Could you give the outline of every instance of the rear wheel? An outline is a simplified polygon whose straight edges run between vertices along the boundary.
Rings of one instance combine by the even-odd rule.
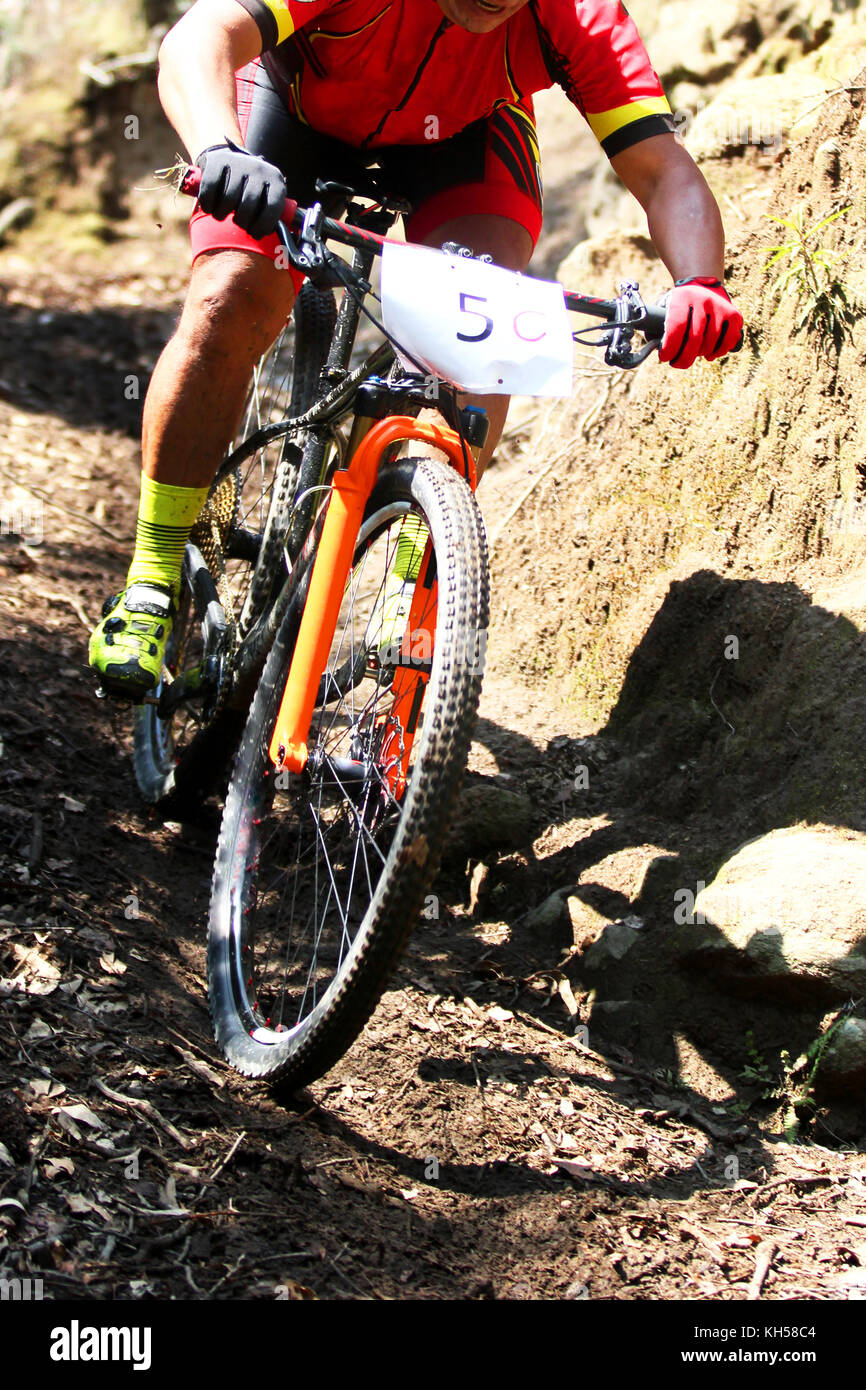
[[[214,871],[208,942],[209,999],[217,1041],[236,1070],[295,1088],[322,1074],[348,1048],[374,1009],[413,926],[436,868],[464,768],[480,692],[488,607],[486,542],[476,501],[461,477],[442,463],[420,459],[384,468],[367,509],[308,740],[309,761],[300,777],[275,772],[268,753],[296,635],[288,620],[274,645],[254,700],[229,787]],[[409,513],[423,521],[431,534],[417,580],[408,630],[385,664],[377,646],[385,578],[393,575],[397,536]]]
[[[239,464],[231,464],[231,455],[267,425],[309,409],[316,397],[321,371],[327,357],[336,314],[333,292],[321,292],[307,282],[300,289],[290,322],[254,370],[238,436],[216,477],[190,538],[203,559],[227,621],[224,650],[216,664],[211,660],[205,677],[212,687],[201,688],[198,673],[206,657],[202,629],[205,616],[200,585],[194,594],[189,584],[190,552],[188,548],[178,614],[166,652],[165,677],[155,693],[164,705],[138,705],[134,712],[134,765],[138,786],[145,799],[153,803],[178,794],[186,787],[192,797],[205,790],[200,775],[213,780],[230,759],[235,744],[223,728],[202,759],[196,746],[221,710],[223,689],[217,683],[227,675],[235,647],[270,596],[281,555],[280,523],[285,518],[294,492],[304,441],[298,438],[279,439],[254,450]],[[165,691],[178,679],[190,684],[190,696],[166,711]],[[241,722],[235,717],[223,722],[237,726]]]

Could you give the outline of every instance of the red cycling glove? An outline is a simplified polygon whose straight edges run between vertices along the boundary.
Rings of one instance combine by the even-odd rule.
[[[694,277],[677,282],[667,297],[665,333],[659,353],[660,360],[678,368],[689,368],[699,356],[711,361],[724,355],[738,344],[742,333],[743,317],[734,306],[719,280],[711,277]]]

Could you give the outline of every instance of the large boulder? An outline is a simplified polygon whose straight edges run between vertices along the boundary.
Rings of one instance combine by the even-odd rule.
[[[683,964],[711,971],[715,979],[743,993],[797,1003],[841,1001],[866,994],[866,835],[829,826],[796,826],[777,830],[743,845],[722,867],[714,880],[696,895],[693,912],[678,926],[678,955]]]
[[[757,17],[755,0],[715,0],[712,6],[696,5],[693,0],[669,0],[659,7],[656,23],[642,31],[655,68],[666,86],[684,80],[703,83],[716,82],[730,74],[764,36]]]
[[[687,111],[681,123],[687,149],[698,162],[727,158],[750,147],[770,152],[789,140],[793,130],[797,135],[806,135],[817,120],[827,89],[825,80],[816,73],[790,70],[784,73],[751,78],[735,79],[725,85],[718,95],[692,117]]]
[[[717,90],[708,103],[698,95],[693,104],[688,98],[690,90],[684,87],[675,95],[675,121],[690,153],[699,161],[727,159],[750,148],[771,152],[784,144],[805,139],[821,120],[828,95],[862,79],[857,77],[866,62],[866,24],[854,21],[833,34],[821,45],[794,62],[777,64],[783,70],[767,71],[769,60],[763,61],[761,49]]]
[[[651,0],[632,0],[628,7],[639,28],[657,70],[670,96],[673,92],[679,102],[684,85],[709,89],[735,73],[752,76],[767,72],[779,72],[834,42],[844,44],[850,31],[858,26],[858,0],[755,0],[717,0],[711,7],[695,4],[693,0],[672,0],[659,4]]]
[[[648,236],[641,232],[625,232],[618,230],[607,234],[592,237],[579,242],[557,269],[557,279],[567,288],[578,292],[603,294],[617,289],[620,280],[638,278],[642,283],[654,274],[659,281],[666,279],[666,273]]]

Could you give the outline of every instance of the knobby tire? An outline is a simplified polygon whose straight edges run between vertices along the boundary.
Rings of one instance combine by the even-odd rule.
[[[229,786],[214,868],[208,937],[208,990],[215,1036],[227,1060],[244,1076],[266,1079],[292,1091],[323,1074],[352,1044],[377,1004],[419,914],[436,869],[466,762],[481,687],[483,643],[488,621],[487,543],[475,497],[452,468],[427,459],[402,461],[383,468],[367,508],[344,601],[345,614],[357,602],[360,618],[338,631],[319,694],[330,693],[313,717],[308,768],[299,778],[275,773],[267,753],[300,620],[288,617],[273,646],[254,699]],[[390,746],[382,731],[389,727],[389,687],[382,683],[329,685],[328,676],[349,669],[364,674],[364,659],[346,659],[345,633],[354,643],[375,598],[374,584],[394,558],[390,539],[408,510],[425,519],[430,532],[439,596],[432,661],[405,791],[399,801],[390,798],[385,774],[363,752]],[[341,739],[352,748],[369,781],[344,785],[335,768]]]

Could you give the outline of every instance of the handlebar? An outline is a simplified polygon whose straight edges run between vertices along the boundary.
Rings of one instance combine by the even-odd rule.
[[[588,345],[605,347],[605,359],[609,366],[623,368],[635,367],[660,345],[665,326],[665,305],[646,305],[638,292],[637,282],[627,281],[621,287],[620,296],[614,300],[606,300],[563,289],[566,308],[600,320],[611,327],[582,330],[598,334]],[[404,244],[367,228],[358,227],[324,215],[320,203],[305,209],[289,196],[285,203],[278,234],[294,265],[304,273],[312,273],[324,266],[323,243],[327,240],[380,255],[385,244]],[[179,185],[179,192],[197,197],[202,172],[195,166],[189,166]],[[633,352],[630,342],[636,330],[646,339],[644,346]],[[286,229],[299,233],[300,246],[292,246]],[[740,350],[742,337],[733,350]],[[580,331],[574,337],[581,342]]]

